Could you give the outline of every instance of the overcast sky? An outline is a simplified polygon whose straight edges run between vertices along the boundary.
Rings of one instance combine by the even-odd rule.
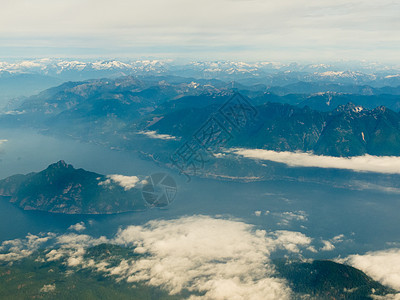
[[[389,62],[400,62],[400,1],[396,0],[216,0],[193,1],[187,0],[105,1],[101,0],[2,0],[0,14],[0,57],[36,57],[40,56],[83,57],[174,57],[206,59],[238,59],[250,61],[263,60],[290,61],[304,61],[363,60]]]

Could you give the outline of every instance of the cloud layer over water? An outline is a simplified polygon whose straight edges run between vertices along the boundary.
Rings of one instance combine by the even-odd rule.
[[[372,172],[390,174],[400,174],[400,157],[390,156],[374,156],[368,155],[352,157],[348,158],[342,157],[322,156],[309,153],[297,152],[286,152],[288,151],[279,152],[270,150],[256,149],[248,149],[236,148],[229,151],[233,153],[248,158],[262,160],[266,160],[285,164],[291,167],[307,167],[330,168],[350,170],[360,172]]]
[[[179,138],[171,135],[165,134],[159,134],[155,131],[141,131],[137,133],[143,135],[144,135],[148,137],[153,139],[168,140],[179,140]]]

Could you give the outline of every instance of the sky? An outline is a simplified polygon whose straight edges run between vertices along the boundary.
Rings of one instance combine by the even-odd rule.
[[[84,57],[181,58],[217,60],[222,59],[253,61],[265,60],[286,61],[316,61],[359,60],[400,63],[399,51],[400,47],[400,2],[395,0],[207,0],[200,1],[186,0],[158,0],[136,1],[116,0],[112,1],[96,0],[2,0],[1,4],[0,17],[0,57]]]

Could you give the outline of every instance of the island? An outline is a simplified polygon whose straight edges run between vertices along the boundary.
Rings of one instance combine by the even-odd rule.
[[[53,213],[74,214],[110,214],[141,210],[146,208],[141,195],[141,182],[138,177],[134,176],[114,175],[104,175],[87,171],[83,169],[76,169],[71,165],[62,160],[50,165],[43,171],[24,175],[20,174],[11,176],[0,181],[0,196],[6,197],[13,203],[25,210],[33,210],[44,211]]]

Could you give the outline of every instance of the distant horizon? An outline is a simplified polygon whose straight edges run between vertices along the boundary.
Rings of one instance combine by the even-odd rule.
[[[251,65],[254,64],[267,63],[285,66],[295,65],[302,66],[311,66],[342,67],[346,66],[350,67],[371,66],[375,65],[383,67],[400,68],[400,63],[392,62],[385,62],[373,60],[349,60],[342,59],[321,61],[317,60],[287,60],[263,59],[256,60],[234,59],[202,59],[193,57],[179,58],[148,56],[133,56],[129,57],[125,56],[47,56],[40,57],[36,56],[4,57],[0,56],[0,63],[10,63],[8,64],[27,62],[42,62],[49,61],[49,63],[59,61],[66,61],[70,62],[74,61],[86,63],[103,62],[109,62],[116,61],[124,63],[144,62],[146,61],[153,62],[157,61],[159,62],[178,66],[193,63],[242,63]]]

